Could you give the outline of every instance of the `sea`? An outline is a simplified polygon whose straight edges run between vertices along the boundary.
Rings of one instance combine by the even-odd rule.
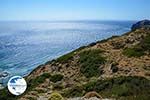
[[[34,69],[39,65],[43,64],[46,62],[57,58],[82,46],[86,46],[90,43],[98,41],[104,39],[108,38],[114,35],[121,35],[129,31],[132,25],[136,21],[107,21],[90,20],[86,21],[0,21],[0,75],[0,79],[3,79],[3,81],[7,80],[12,76],[16,75],[23,76],[27,75]],[[4,74],[8,73],[8,75],[3,75],[4,72]]]

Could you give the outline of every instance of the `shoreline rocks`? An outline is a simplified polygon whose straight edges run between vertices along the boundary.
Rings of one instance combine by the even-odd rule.
[[[8,76],[10,74],[7,72],[0,72],[0,78],[4,78]]]

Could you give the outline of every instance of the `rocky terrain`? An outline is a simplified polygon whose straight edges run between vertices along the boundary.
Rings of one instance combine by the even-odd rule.
[[[9,99],[30,100],[90,100],[113,100],[117,99],[122,100],[149,100],[150,98],[150,38],[150,26],[149,28],[150,20],[144,20],[133,25],[131,31],[121,36],[113,36],[108,39],[89,44],[88,46],[84,46],[77,49],[57,59],[48,62],[43,65],[41,65],[31,72],[26,78],[28,85],[27,91],[19,97],[12,96],[11,94],[8,94],[6,89],[0,91],[1,96],[0,97],[3,100],[9,97]]]

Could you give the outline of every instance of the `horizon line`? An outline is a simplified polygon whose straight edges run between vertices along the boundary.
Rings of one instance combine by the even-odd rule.
[[[12,21],[12,22],[41,22],[42,21],[42,22],[64,22],[64,21],[70,21],[71,22],[71,21],[140,21],[140,20],[131,20],[131,19],[68,19],[68,20],[44,20],[43,18],[42,20],[0,20],[0,22],[11,22]],[[146,19],[141,19],[141,20],[146,20]],[[147,20],[148,20],[148,19]]]

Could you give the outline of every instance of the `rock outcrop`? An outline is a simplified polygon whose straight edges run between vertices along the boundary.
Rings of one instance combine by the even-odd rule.
[[[97,92],[93,91],[91,92],[89,92],[84,95],[83,98],[87,98],[96,97],[100,99],[102,99],[102,98]]]
[[[150,28],[150,20],[143,20],[141,21],[140,21],[133,25],[132,26],[131,28],[133,31],[140,28]]]

